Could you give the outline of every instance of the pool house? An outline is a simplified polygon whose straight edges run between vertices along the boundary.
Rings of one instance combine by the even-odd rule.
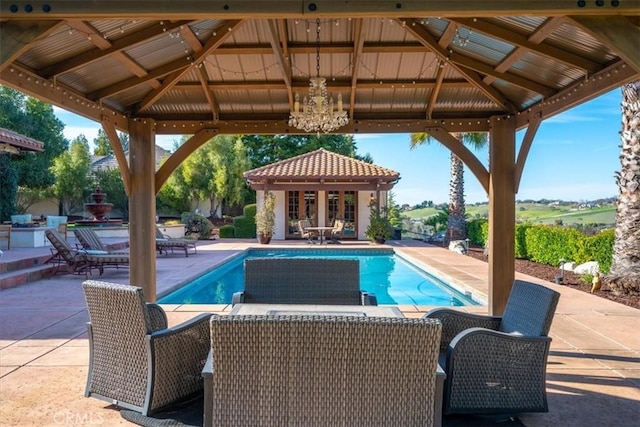
[[[336,218],[344,219],[345,226],[340,238],[350,240],[366,240],[364,233],[369,223],[370,206],[382,207],[386,205],[388,193],[398,181],[400,177],[398,172],[323,149],[319,149],[314,151],[245,172],[244,175],[253,190],[257,190],[257,206],[260,210],[266,192],[272,192],[276,198],[276,220],[275,239],[301,239],[298,221],[307,218],[313,226],[332,226]]]

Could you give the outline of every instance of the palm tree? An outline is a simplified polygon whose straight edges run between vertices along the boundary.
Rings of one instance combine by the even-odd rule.
[[[457,240],[463,240],[467,238],[465,212],[464,185],[464,166],[462,161],[451,151],[451,170],[449,200],[449,217],[448,217],[446,241]],[[483,148],[488,143],[488,138],[486,133],[460,133],[453,135],[460,141],[476,150]],[[427,133],[415,133],[411,135],[410,146],[414,150],[417,146],[431,143],[434,139]]]
[[[638,268],[640,261],[640,80],[622,86],[622,117],[621,150],[620,158],[621,164],[621,170],[616,175],[616,179],[619,190],[616,215],[616,225],[612,267],[605,279],[615,294],[625,294],[640,295],[640,272]]]

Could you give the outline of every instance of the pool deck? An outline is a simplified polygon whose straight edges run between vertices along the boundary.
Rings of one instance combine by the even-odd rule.
[[[89,357],[85,325],[88,318],[81,286],[85,276],[57,275],[50,279],[44,279],[0,291],[0,426],[95,425],[132,425],[120,417],[117,409],[100,400],[83,398]],[[552,341],[547,374],[549,413],[519,415],[520,424],[530,427],[547,426],[636,426],[640,410],[640,310],[545,281],[518,274],[522,278],[556,289],[562,294],[551,330]],[[487,293],[487,264],[480,261],[416,241],[403,240],[389,243],[401,255],[419,263],[427,271],[484,299]],[[157,293],[162,294],[253,246],[258,246],[253,241],[221,240],[198,243],[198,253],[187,258],[177,253],[157,258]],[[231,311],[230,305],[164,305],[171,326],[177,324],[201,312],[209,312],[225,315]],[[127,270],[108,269],[98,280],[127,284],[129,279]],[[420,317],[432,307],[399,305],[406,317]],[[0,261],[33,256],[34,249],[11,249]],[[443,425],[489,425],[485,419],[448,420]],[[314,247],[302,242],[273,242],[269,247]],[[365,241],[326,247],[334,249],[370,247]],[[486,305],[460,308],[469,312],[486,313]],[[50,253],[46,247],[37,250]]]

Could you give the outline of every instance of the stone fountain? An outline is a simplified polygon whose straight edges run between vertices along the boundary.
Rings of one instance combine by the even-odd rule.
[[[112,203],[104,203],[107,194],[103,192],[100,186],[97,186],[95,190],[91,195],[93,202],[84,204],[85,208],[93,217],[92,219],[88,219],[75,221],[76,224],[86,226],[122,225],[122,220],[118,219],[108,219],[107,216],[113,207]]]

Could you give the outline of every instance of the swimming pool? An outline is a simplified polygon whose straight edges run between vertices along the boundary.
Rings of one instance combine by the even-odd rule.
[[[220,266],[161,298],[157,302],[165,304],[231,304],[233,293],[244,290],[244,259],[249,258],[274,257],[331,257],[360,260],[361,290],[375,294],[380,305],[418,305],[451,306],[477,305],[477,302],[412,264],[398,255],[391,249],[362,249],[358,250],[328,249],[250,249],[242,255],[226,262]]]

